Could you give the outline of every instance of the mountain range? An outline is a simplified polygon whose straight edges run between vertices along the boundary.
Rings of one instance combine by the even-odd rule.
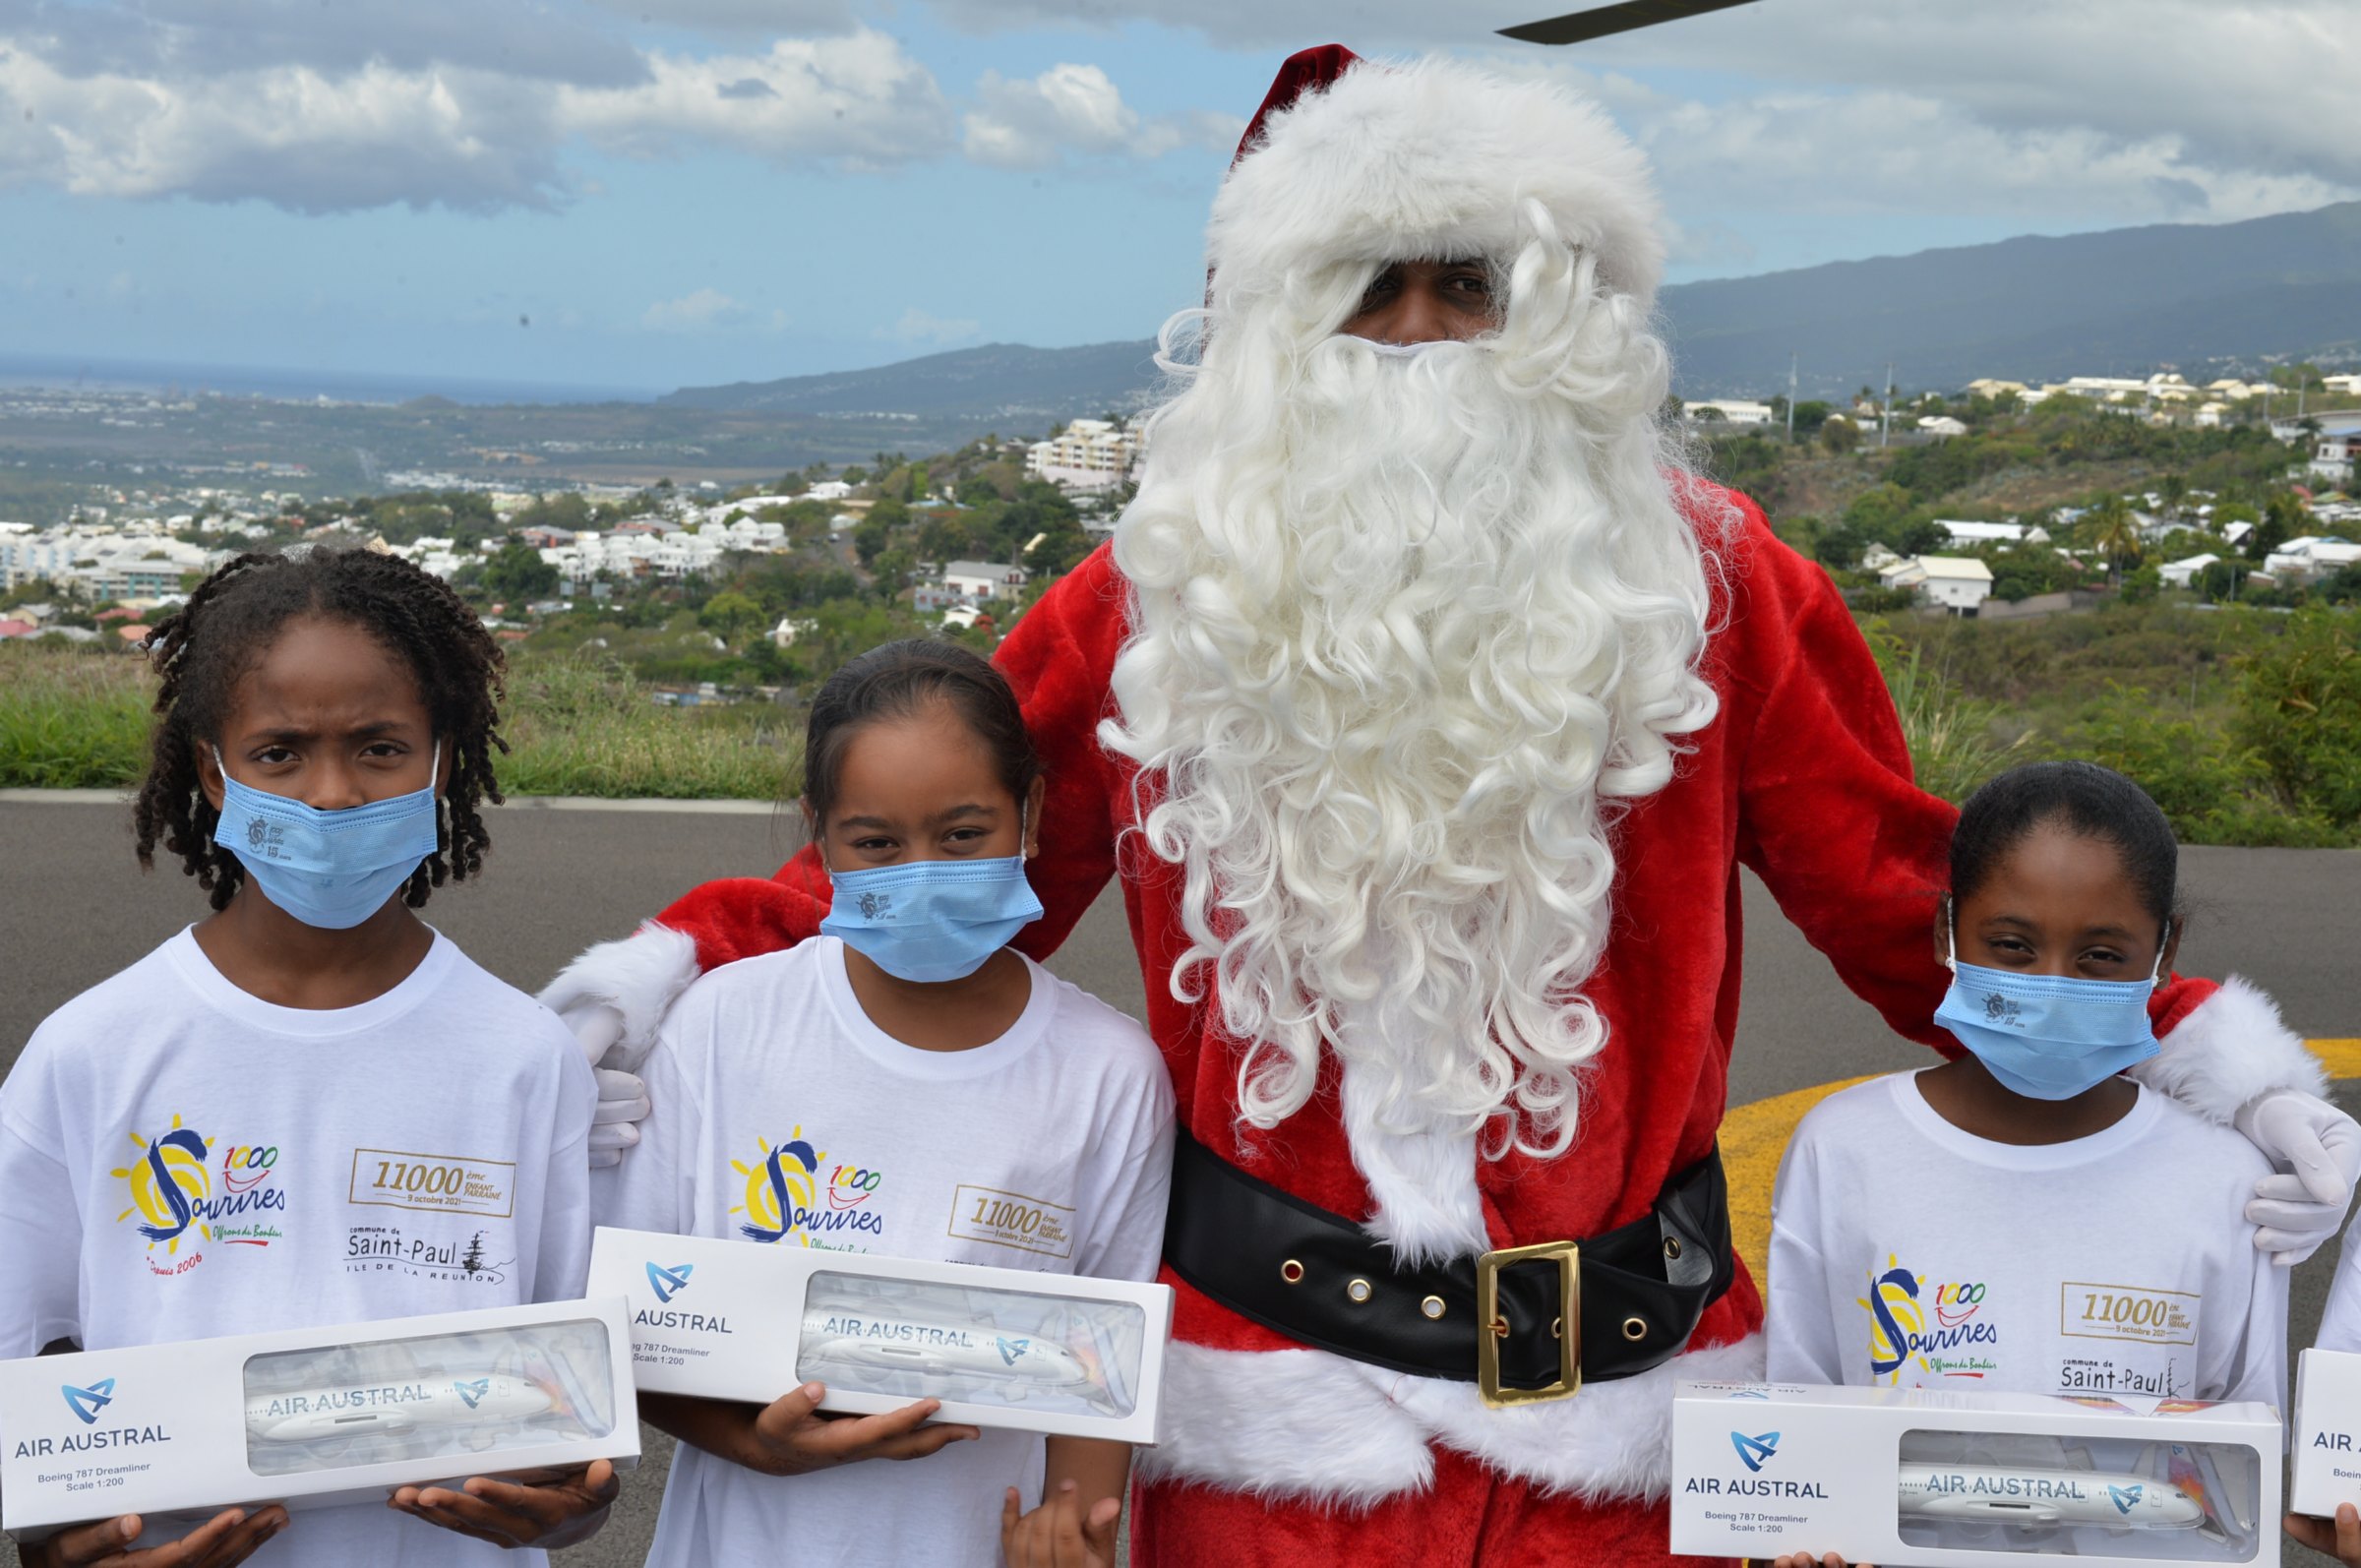
[[[1761,395],[1785,390],[1793,353],[1803,395],[1833,395],[1882,382],[1889,361],[1906,389],[1953,390],[1979,376],[2035,381],[2077,374],[2142,374],[2162,365],[2196,368],[2361,350],[2361,202],[2230,223],[2152,225],[2058,237],[2034,237],[1665,287],[1660,307],[1682,396]],[[1159,384],[1151,339],[1048,349],[1001,343],[950,351],[867,370],[677,391],[659,401],[686,408],[848,419],[900,416],[1015,433],[1060,419],[1144,406]]]

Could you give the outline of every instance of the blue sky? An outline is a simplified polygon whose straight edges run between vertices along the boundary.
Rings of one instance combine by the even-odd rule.
[[[1575,0],[0,0],[0,353],[655,389],[847,368],[997,339],[1054,345],[1144,336],[1197,291],[1202,217],[1240,128],[1288,49],[1338,38],[1368,54],[1449,49],[1562,77],[1600,97],[1655,157],[1674,226],[1674,279],[1749,272],[2038,232],[2249,217],[2361,195],[2361,152],[2348,108],[2361,43],[2338,0],[2235,5],[2224,0],[1775,0],[1573,51],[1504,44],[1489,29],[1573,7]]]

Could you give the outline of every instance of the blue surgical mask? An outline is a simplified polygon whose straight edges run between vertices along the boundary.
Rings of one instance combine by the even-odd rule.
[[[2028,974],[1973,965],[1956,959],[1956,930],[1945,961],[1955,977],[1935,1015],[2007,1090],[2031,1098],[2060,1102],[2075,1097],[2128,1067],[2158,1055],[2160,1048],[2152,1032],[2147,1005],[2160,976],[2162,948],[2159,944],[2156,969],[2147,981],[2118,982]]]
[[[438,739],[426,788],[343,810],[320,810],[294,799],[244,785],[229,776],[215,748],[223,783],[223,804],[213,835],[216,844],[232,853],[271,903],[305,925],[328,930],[350,930],[378,911],[438,847]]]
[[[986,860],[927,860],[828,875],[834,888],[831,910],[818,929],[839,938],[895,978],[914,983],[940,983],[969,977],[1022,929],[1045,912],[1026,879],[1023,855]]]

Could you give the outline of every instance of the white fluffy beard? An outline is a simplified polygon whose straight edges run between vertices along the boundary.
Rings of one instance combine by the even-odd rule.
[[[1120,713],[1101,738],[1141,766],[1146,844],[1184,873],[1182,914],[1191,945],[1174,971],[1175,995],[1191,1000],[1211,966],[1224,1028],[1241,1043],[1240,1115],[1250,1126],[1275,1126],[1314,1094],[1323,1042],[1339,1054],[1359,1156],[1362,1129],[1399,1140],[1402,1163],[1449,1166],[1449,1148],[1557,1155],[1575,1139],[1581,1070],[1606,1044],[1604,1022],[1580,993],[1608,937],[1617,807],[1669,781],[1680,736],[1710,722],[1717,700],[1697,671],[1707,632],[1712,529],[1683,518],[1658,419],[1666,364],[1640,303],[1598,286],[1592,265],[1544,231],[1517,261],[1499,334],[1393,359],[1333,331],[1374,269],[1345,266],[1301,285],[1301,296],[1217,309],[1201,370],[1156,417],[1149,473],[1116,534],[1115,558],[1133,588],[1132,633],[1113,673]]]

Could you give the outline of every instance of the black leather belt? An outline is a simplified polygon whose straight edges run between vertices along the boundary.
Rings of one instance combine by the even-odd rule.
[[[1390,1248],[1352,1222],[1264,1182],[1211,1152],[1183,1131],[1178,1140],[1164,1258],[1183,1281],[1225,1307],[1306,1345],[1393,1370],[1478,1383],[1487,1405],[1509,1405],[1568,1397],[1584,1381],[1628,1377],[1665,1362],[1685,1345],[1705,1309],[1726,1290],[1733,1275],[1725,1180],[1717,1150],[1670,1179],[1646,1217],[1588,1239],[1548,1242],[1412,1267],[1396,1266]]]

